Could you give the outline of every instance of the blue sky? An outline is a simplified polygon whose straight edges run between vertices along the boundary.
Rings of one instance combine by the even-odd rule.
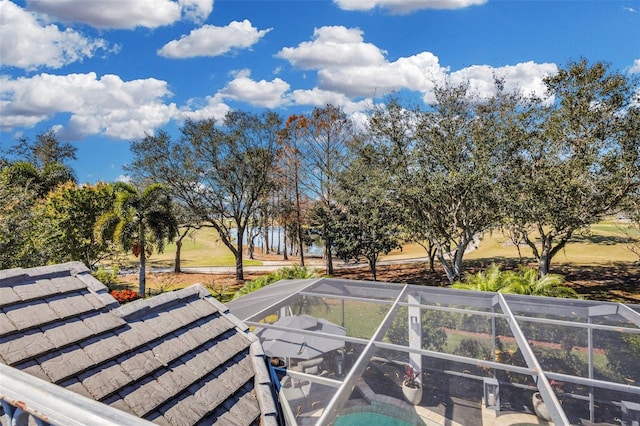
[[[129,142],[162,128],[175,134],[185,119],[222,118],[231,108],[252,111],[271,109],[285,116],[332,103],[357,119],[391,92],[400,92],[419,102],[430,103],[435,83],[468,80],[478,94],[487,94],[494,74],[504,77],[508,87],[518,87],[528,93],[542,93],[542,78],[572,60],[607,61],[614,70],[640,76],[640,1],[375,0],[260,0],[0,0],[0,150],[6,150],[20,136],[32,138],[51,129],[78,148],[78,160],[71,163],[81,183],[123,179],[123,165],[130,161]]]

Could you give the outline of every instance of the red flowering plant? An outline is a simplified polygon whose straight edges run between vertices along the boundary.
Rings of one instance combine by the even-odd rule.
[[[403,381],[404,385],[411,388],[418,388],[419,386],[418,378],[418,374],[411,366],[407,365],[406,367],[405,365],[405,373]]]
[[[123,304],[137,299],[140,297],[138,292],[127,289],[121,290],[113,290],[109,293],[120,303]]]

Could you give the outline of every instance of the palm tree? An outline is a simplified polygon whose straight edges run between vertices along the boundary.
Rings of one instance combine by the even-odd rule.
[[[31,163],[23,161],[20,161],[10,164],[5,167],[0,174],[0,182],[8,186],[23,188],[29,188],[35,191],[38,198],[42,198],[58,186],[69,181],[76,183],[76,179],[72,171],[73,170],[61,163],[49,163],[39,168],[35,165]]]
[[[139,259],[140,268],[139,275],[139,296],[144,296],[146,289],[146,258],[156,249],[159,253],[163,251],[165,241],[172,241],[178,231],[177,221],[172,209],[172,203],[166,188],[159,184],[152,184],[140,192],[134,185],[123,183],[115,183],[116,199],[112,211],[105,214],[97,221],[95,231],[97,239],[102,241],[109,240],[116,242],[126,251],[131,250]]]
[[[489,291],[513,294],[518,294],[553,297],[575,298],[579,297],[576,291],[570,287],[564,285],[564,276],[557,274],[548,274],[540,278],[536,269],[522,267],[515,271],[502,271],[499,265],[491,264],[486,271],[481,271],[475,274],[468,274],[463,282],[458,281],[452,285],[453,288],[480,291]]]

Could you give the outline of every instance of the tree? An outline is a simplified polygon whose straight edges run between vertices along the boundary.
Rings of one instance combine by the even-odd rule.
[[[243,280],[243,257],[244,237],[247,226],[273,185],[271,172],[276,154],[277,131],[282,124],[279,115],[269,112],[260,116],[245,112],[235,111],[227,114],[223,123],[219,127],[213,119],[198,121],[187,121],[181,130],[182,138],[174,142],[167,133],[162,131],[131,144],[134,159],[129,169],[137,176],[165,184],[176,198],[191,210],[202,223],[209,224],[217,230],[222,241],[234,255],[236,262],[236,280]]]
[[[400,226],[401,240],[415,242],[425,249],[428,259],[430,271],[434,272],[434,262],[436,254],[435,247],[430,238],[428,224],[420,219],[413,211],[414,206],[410,201],[412,197],[412,163],[411,159],[416,149],[416,130],[422,113],[418,107],[404,107],[396,95],[392,95],[388,99],[386,105],[375,107],[368,118],[365,142],[376,154],[379,159],[376,164],[370,164],[369,167],[376,176],[385,175],[389,194],[394,200],[396,205],[395,216]]]
[[[607,65],[599,62],[591,65],[585,60],[570,63],[556,74],[545,79],[549,95],[553,102],[549,107],[541,103],[537,109],[535,118],[520,126],[527,131],[526,137],[514,139],[513,155],[509,165],[513,177],[506,186],[512,195],[504,205],[508,210],[507,214],[538,262],[538,272],[540,276],[548,275],[552,258],[562,250],[576,232],[598,222],[606,215],[615,212],[630,193],[637,189],[640,182],[640,156],[639,125],[640,93],[637,82],[617,72],[610,72]]]
[[[49,192],[58,186],[73,179],[73,174],[69,168],[58,163],[50,163],[40,169],[33,164],[23,161],[14,162],[4,161],[0,173],[0,239],[0,264],[3,268],[18,267],[32,267],[48,263],[50,259],[49,247],[43,244],[43,235],[37,231],[39,223],[35,208]]]
[[[640,263],[640,196],[637,194],[633,194],[626,203],[625,213],[630,217],[627,224],[620,226],[622,233],[627,236],[629,250],[638,257],[638,263]]]
[[[342,173],[339,180],[340,185],[336,195],[339,212],[336,216],[334,225],[335,233],[334,242],[336,254],[345,261],[362,256],[366,258],[374,281],[377,281],[377,264],[380,254],[387,254],[392,250],[400,247],[401,221],[399,205],[394,198],[389,183],[390,173],[380,166],[387,158],[381,157],[371,145],[357,143],[352,145],[353,159]]]
[[[39,220],[36,225],[42,236],[43,242],[51,251],[51,261],[59,263],[70,261],[82,261],[87,267],[94,269],[97,263],[113,255],[113,247],[108,242],[97,240],[94,235],[94,229],[99,218],[110,211],[115,200],[113,186],[102,183],[79,186],[70,181],[49,192],[38,208],[38,216]]]
[[[23,161],[17,161],[19,162],[11,163],[2,169],[2,174],[0,181],[3,185],[16,188],[21,187],[28,187],[33,190],[38,198],[42,198],[59,185],[63,184],[69,181],[75,183],[76,181],[72,170],[60,163],[49,163],[39,168],[35,165],[31,163]]]
[[[332,251],[332,232],[327,228],[331,220],[330,216],[335,209],[335,195],[338,185],[338,176],[345,166],[348,149],[348,143],[352,141],[355,133],[353,124],[342,110],[332,105],[328,105],[322,108],[315,108],[304,120],[305,131],[300,135],[298,147],[302,154],[302,161],[303,174],[306,178],[303,183],[305,189],[314,200],[318,207],[313,211],[322,212],[322,217],[315,221],[322,224],[321,232],[324,243],[324,256],[326,260],[327,275],[333,274]]]
[[[422,114],[417,127],[415,148],[409,152],[410,181],[403,191],[403,198],[414,217],[423,224],[424,233],[436,248],[438,256],[451,283],[460,278],[463,271],[462,260],[467,249],[481,233],[498,224],[500,220],[500,211],[496,207],[500,202],[499,194],[495,189],[497,174],[501,169],[503,151],[500,146],[501,138],[495,131],[495,123],[498,117],[495,106],[501,104],[494,99],[484,102],[473,97],[466,84],[456,86],[448,84],[435,89],[436,103],[432,110]]]
[[[19,186],[14,187],[5,184],[0,177],[0,226],[0,270],[19,267],[26,268],[40,266],[47,263],[47,253],[40,249],[39,236],[35,230],[33,225],[35,221],[33,209],[38,200],[37,194],[32,188]]]
[[[171,199],[166,188],[159,184],[152,184],[143,190],[139,190],[131,184],[121,183],[115,183],[116,197],[113,210],[101,216],[97,221],[95,231],[97,241],[102,242],[110,241],[117,242],[126,251],[132,250],[133,254],[139,257],[139,293],[142,297],[146,291],[146,258],[152,254],[155,248],[159,253],[163,251],[165,242],[173,240],[177,232],[177,223],[172,211]]]
[[[43,168],[49,164],[56,163],[63,164],[68,160],[76,160],[76,154],[77,148],[70,144],[59,142],[54,131],[50,131],[36,135],[34,142],[24,137],[17,140],[19,142],[9,150],[9,153],[21,160],[26,161],[39,168]]]
[[[177,237],[175,240],[176,248],[174,260],[174,273],[181,273],[181,252],[183,241],[186,238],[192,236],[196,231],[202,227],[202,225],[197,216],[196,217],[189,208],[179,203],[174,202],[172,209],[176,218],[178,225],[178,230]]]
[[[304,234],[303,230],[304,218],[303,206],[305,197],[301,189],[302,183],[304,181],[301,150],[297,147],[300,143],[299,139],[306,135],[308,128],[307,118],[303,115],[293,115],[289,117],[279,135],[278,141],[281,147],[279,158],[279,180],[282,184],[283,194],[283,203],[281,210],[285,223],[290,219],[294,219],[293,234],[298,246],[301,266],[305,266],[304,251]],[[285,232],[287,227],[285,224]]]

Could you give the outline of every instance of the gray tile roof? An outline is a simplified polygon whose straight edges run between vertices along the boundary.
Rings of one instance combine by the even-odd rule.
[[[109,405],[159,424],[178,425],[211,424],[237,425],[276,424],[276,406],[271,392],[264,354],[257,338],[203,287],[198,285],[120,306],[104,286],[90,275],[88,269],[80,263],[73,263],[29,269],[15,269],[0,271],[0,362]]]

